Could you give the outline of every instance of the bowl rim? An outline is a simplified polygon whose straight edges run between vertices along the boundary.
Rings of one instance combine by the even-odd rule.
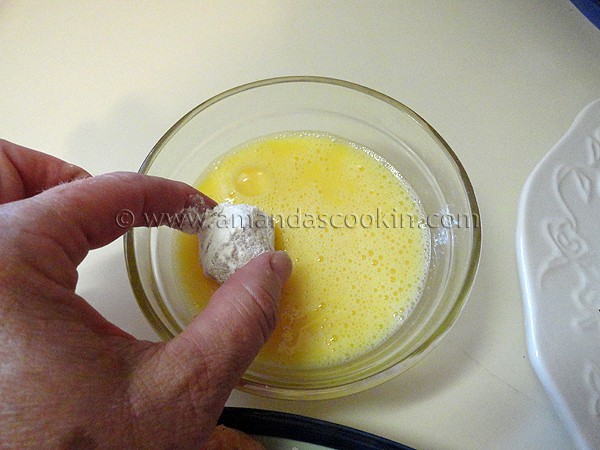
[[[384,102],[405,113],[430,135],[451,160],[463,185],[471,214],[478,219],[479,225],[471,228],[471,248],[467,259],[469,263],[454,302],[443,320],[428,338],[405,358],[407,365],[396,364],[376,374],[367,376],[348,383],[326,388],[289,388],[267,387],[242,379],[238,389],[264,396],[283,399],[321,399],[338,397],[367,389],[387,381],[416,364],[437,345],[456,322],[472,289],[481,258],[482,236],[479,206],[470,180],[462,163],[445,139],[422,117],[412,109],[396,99],[371,88],[352,82],[335,78],[319,76],[294,75],[268,78],[247,83],[231,88],[209,98],[192,109],[167,130],[154,146],[144,160],[138,172],[145,175],[169,140],[194,117],[212,105],[231,96],[256,88],[285,83],[316,83],[332,85],[357,91]],[[143,288],[138,265],[135,256],[134,229],[130,229],[124,236],[124,247],[126,266],[131,286],[138,305],[151,326],[161,339],[166,340],[174,337],[153,308]],[[163,314],[171,316],[165,308],[160,308]]]

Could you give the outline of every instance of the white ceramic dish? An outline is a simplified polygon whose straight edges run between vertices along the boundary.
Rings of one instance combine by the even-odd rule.
[[[600,449],[600,99],[582,109],[569,130],[536,167],[528,179],[521,194],[517,226],[517,254],[524,304],[529,357],[536,372],[554,404],[559,415],[579,446],[584,449]]]

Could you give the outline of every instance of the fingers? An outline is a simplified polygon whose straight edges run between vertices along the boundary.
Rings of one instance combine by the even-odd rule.
[[[30,197],[59,184],[91,176],[86,171],[74,165],[65,162],[55,157],[2,140],[0,140],[0,186],[0,204]]]
[[[75,224],[85,236],[89,248],[95,248],[105,245],[115,239],[134,226],[153,226],[170,224],[170,220],[179,217],[175,215],[194,205],[198,213],[216,205],[214,201],[187,184],[162,178],[127,172],[118,172],[98,176],[66,185],[59,186],[38,196],[40,202],[53,205],[58,213],[66,220]]]
[[[36,264],[49,263],[35,269],[52,275],[53,279],[72,288],[74,269],[84,258],[89,250],[105,245],[123,234],[132,226],[143,225],[158,225],[158,223],[148,223],[148,217],[180,213],[186,208],[194,204],[199,212],[204,208],[215,206],[215,202],[185,183],[134,173],[123,172],[96,176],[59,185],[28,199],[7,204],[1,207],[6,216],[10,216],[10,222],[5,229],[10,227],[13,243],[28,239],[27,245],[37,248],[44,244],[44,258],[34,259]],[[124,211],[128,221],[122,222]],[[72,267],[64,267],[68,262]]]
[[[205,309],[182,333],[167,344],[166,350],[177,359],[178,365],[192,379],[196,379],[199,371],[214,386],[219,388],[220,396],[212,408],[222,408],[228,396],[270,335],[276,324],[283,285],[292,272],[292,262],[285,252],[271,252],[256,257],[230,277],[216,292]]]
[[[25,199],[30,201],[16,205],[10,205],[14,216],[23,220],[29,228],[48,235],[64,246],[72,260],[78,264],[89,250],[104,245],[122,235],[132,226],[173,225],[191,232],[194,224],[171,218],[167,215],[182,212],[185,208],[194,206],[196,213],[215,206],[215,202],[184,183],[132,173],[115,173],[92,177],[84,170],[52,156],[0,140],[0,204]],[[5,205],[3,212],[10,211]]]

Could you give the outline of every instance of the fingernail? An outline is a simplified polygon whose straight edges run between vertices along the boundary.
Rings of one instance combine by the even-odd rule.
[[[272,270],[278,277],[283,284],[288,278],[291,274],[293,268],[291,259],[286,252],[282,251],[277,251],[273,253],[270,259],[270,265]]]
[[[213,208],[218,204],[214,200],[207,196],[199,192],[198,193],[190,195],[187,200],[185,205],[185,209],[193,208],[202,211],[202,212],[207,209]]]
[[[180,213],[181,217],[173,226],[183,232],[189,234],[196,234],[201,231],[203,222],[205,217],[205,212],[217,205],[215,201],[208,197],[200,193],[189,195],[186,201],[184,208]]]

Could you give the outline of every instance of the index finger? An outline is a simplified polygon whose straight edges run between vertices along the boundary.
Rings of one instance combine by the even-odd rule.
[[[73,281],[76,268],[90,250],[107,244],[120,236],[133,226],[156,226],[162,223],[148,223],[148,214],[169,215],[182,213],[192,205],[198,213],[217,204],[186,183],[135,173],[122,172],[102,175],[59,185],[31,198],[1,206],[0,210],[5,211],[5,220],[9,220],[12,240],[7,243],[15,247],[15,241],[29,240],[29,247],[33,243],[39,248],[45,248],[38,262],[45,273],[70,288],[74,288]],[[120,222],[119,217],[125,210],[129,216],[127,223]],[[55,267],[57,261],[68,261],[70,266]],[[0,236],[0,240],[11,236]],[[69,271],[68,276],[62,274]]]

